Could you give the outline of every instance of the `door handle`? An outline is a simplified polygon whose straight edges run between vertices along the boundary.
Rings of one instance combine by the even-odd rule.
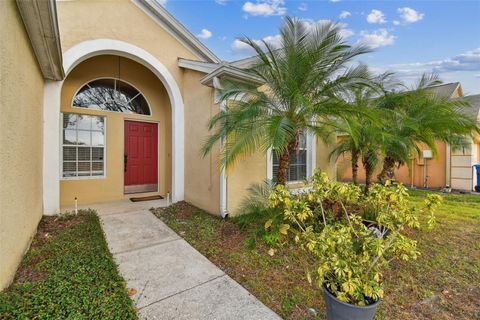
[[[124,172],[127,172],[128,156],[127,154],[124,154]]]

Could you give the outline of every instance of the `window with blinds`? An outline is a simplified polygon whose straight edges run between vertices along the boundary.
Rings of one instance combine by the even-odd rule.
[[[288,182],[301,181],[305,180],[307,176],[307,149],[306,138],[302,133],[299,138],[298,149],[296,153],[290,156],[290,161],[287,178]],[[279,166],[279,157],[275,151],[272,152],[273,162],[273,172],[272,177],[275,182],[278,172]]]
[[[62,145],[62,175],[64,178],[87,177],[93,177],[104,176],[105,142],[105,121],[104,117],[75,114],[63,114]]]

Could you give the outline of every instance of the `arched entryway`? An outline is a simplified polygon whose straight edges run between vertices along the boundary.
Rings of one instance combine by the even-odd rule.
[[[67,76],[80,64],[90,58],[105,55],[127,58],[140,64],[154,74],[162,84],[170,104],[171,140],[171,194],[173,202],[183,200],[184,193],[184,110],[182,97],[178,86],[172,75],[160,61],[143,49],[122,41],[106,39],[100,39],[83,42],[69,49],[64,55],[64,69]],[[62,175],[61,143],[62,139],[61,135],[62,129],[61,124],[62,88],[66,80],[58,82],[47,82],[45,86],[44,102],[44,214],[54,214],[60,211],[60,179]]]

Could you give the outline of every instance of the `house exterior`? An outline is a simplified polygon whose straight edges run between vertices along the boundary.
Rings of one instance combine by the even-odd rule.
[[[56,214],[77,200],[80,205],[122,200],[135,196],[163,195],[175,202],[185,200],[216,215],[237,214],[236,209],[252,183],[272,178],[275,162],[271,154],[256,154],[244,160],[227,173],[218,168],[218,148],[205,158],[200,155],[200,148],[208,135],[207,121],[223,107],[215,97],[224,80],[256,82],[243,69],[251,65],[254,60],[246,59],[229,63],[223,62],[161,6],[153,0],[81,1],[62,1],[6,0],[0,2],[1,22],[1,98],[0,139],[2,150],[0,154],[0,289],[9,284],[24,253],[28,248],[41,216]],[[302,146],[302,156],[290,170],[291,185],[311,175],[316,167],[335,175],[335,166],[329,163],[322,143],[312,136],[306,136]]]
[[[256,62],[254,57],[231,62],[222,61],[154,0],[66,1],[0,0],[1,66],[0,174],[0,290],[9,284],[24,253],[28,248],[42,215],[57,214],[76,201],[81,205],[123,200],[136,196],[162,195],[176,202],[185,200],[213,214],[222,216],[238,214],[237,209],[251,184],[273,179],[277,164],[271,152],[255,154],[243,160],[227,173],[219,169],[219,147],[203,158],[200,149],[208,134],[207,121],[225,106],[217,100],[217,93],[224,81],[246,81],[263,85],[244,70]],[[479,141],[477,137],[468,150],[454,151],[442,144],[439,159],[428,160],[429,187],[443,187],[449,182],[452,187],[467,188],[471,182],[466,169],[474,162],[479,162]],[[289,169],[290,188],[296,188],[318,168],[333,176],[348,180],[348,170],[343,171],[341,160],[336,164],[329,161],[330,148],[314,136],[308,135],[301,141],[299,155]],[[404,167],[397,174],[408,184],[412,178],[415,185],[421,185],[423,167],[419,159],[411,178]],[[451,97],[461,97],[461,87],[443,89],[452,92]],[[473,101],[478,106],[478,96]]]
[[[396,169],[394,178],[409,187],[430,188],[435,188],[439,189],[449,187],[455,190],[468,191],[472,191],[477,183],[476,178],[472,166],[480,163],[480,136],[477,135],[472,138],[468,137],[465,145],[459,148],[455,148],[440,141],[436,142],[438,154],[434,156],[427,146],[419,146],[422,151],[421,156],[411,159],[410,170],[406,164]],[[464,96],[462,88],[460,83],[456,82],[432,87],[431,90],[434,94],[453,99],[462,99],[468,101],[471,107],[464,111],[473,118],[480,120],[480,95]],[[337,162],[337,179],[341,181],[351,181],[352,177],[351,168],[351,164],[349,156],[341,156]],[[359,164],[358,180],[363,183],[365,179],[365,172],[361,164]],[[380,167],[374,175],[374,178],[379,173]]]

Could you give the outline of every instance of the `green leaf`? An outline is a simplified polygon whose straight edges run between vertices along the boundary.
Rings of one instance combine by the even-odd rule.
[[[273,222],[273,221],[274,220],[270,219],[266,221],[264,226],[265,228],[266,229],[270,228]]]
[[[282,224],[281,226],[280,224],[279,232],[284,235],[287,235],[288,233],[289,227],[290,229],[290,225],[286,224]]]

